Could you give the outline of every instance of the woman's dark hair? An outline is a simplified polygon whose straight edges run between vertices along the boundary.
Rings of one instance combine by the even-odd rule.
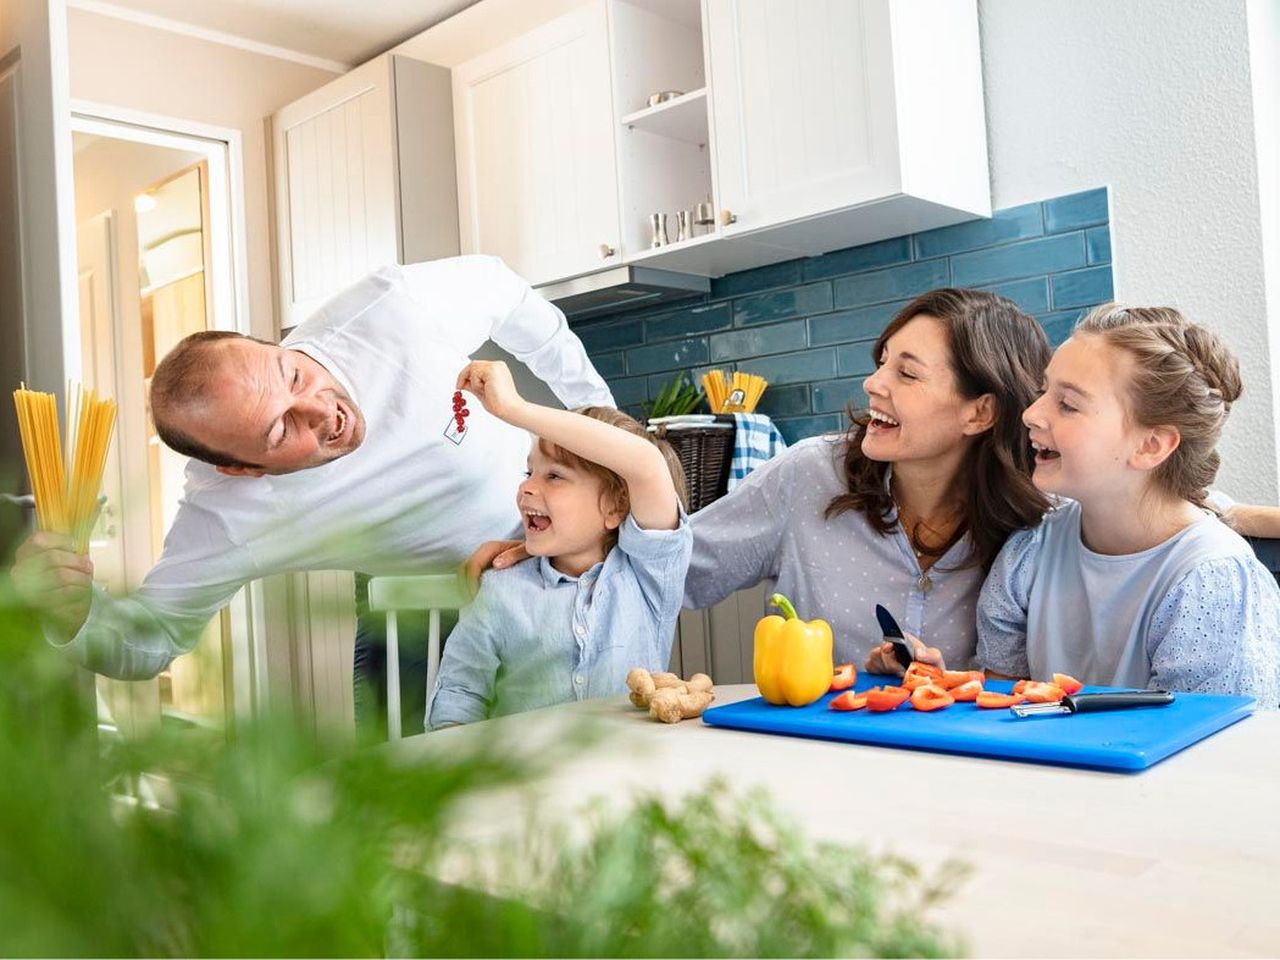
[[[951,499],[962,507],[961,522],[945,544],[923,542],[916,531],[908,531],[915,549],[925,556],[940,557],[967,532],[973,547],[965,566],[978,565],[986,571],[1012,531],[1038,525],[1049,503],[1032,482],[1033,456],[1021,414],[1037,397],[1051,352],[1043,328],[1008,299],[987,292],[943,287],[921,295],[898,312],[872,347],[878,364],[888,340],[915,317],[925,315],[938,319],[947,330],[951,367],[959,394],[969,401],[990,393],[995,402],[995,422],[990,429],[974,439],[955,477]],[[828,520],[850,509],[861,512],[875,531],[887,536],[894,526],[895,505],[885,480],[890,464],[865,457],[861,448],[870,418],[866,411],[851,411],[843,458],[847,492],[835,497],[825,510]]]

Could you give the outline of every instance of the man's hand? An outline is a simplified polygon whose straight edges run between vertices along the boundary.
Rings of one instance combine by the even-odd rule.
[[[39,531],[30,537],[17,549],[11,578],[19,595],[29,604],[54,623],[70,639],[79,632],[89,614],[93,576],[93,563],[88,557],[76,553],[71,537]]]
[[[905,673],[905,669],[898,661],[894,653],[894,643],[884,642],[873,647],[864,666],[864,671],[870,673],[901,676]],[[944,659],[938,648],[926,646],[921,640],[910,633],[906,633],[905,637],[912,646],[916,660],[945,670]]]
[[[476,396],[488,412],[506,421],[524,402],[515,385],[508,367],[503,361],[472,361],[459,374],[456,385],[456,390],[465,390]]]
[[[491,566],[496,569],[503,569],[529,557],[525,549],[524,541],[507,540],[503,541],[490,541],[483,544],[465,561],[462,568],[470,593],[474,596],[478,591],[480,579],[483,572]]]

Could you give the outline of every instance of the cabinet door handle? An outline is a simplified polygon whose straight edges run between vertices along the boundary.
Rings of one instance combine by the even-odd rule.
[[[601,243],[598,247],[600,259],[607,259],[615,255],[616,249],[612,246],[606,243]]]
[[[729,226],[729,225],[737,222],[737,215],[726,209],[722,209],[720,213],[720,221],[723,226]]]

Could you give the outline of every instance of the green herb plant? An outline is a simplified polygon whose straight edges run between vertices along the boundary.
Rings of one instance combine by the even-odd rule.
[[[690,414],[706,400],[704,392],[695,387],[687,374],[680,374],[664,385],[660,390],[658,395],[652,402],[643,405],[647,417],[651,419],[659,417],[683,415]]]

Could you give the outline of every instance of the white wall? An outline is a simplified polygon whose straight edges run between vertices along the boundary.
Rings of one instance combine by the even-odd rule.
[[[1278,487],[1273,342],[1268,330],[1245,0],[1196,0],[1172,5],[1162,0],[979,0],[994,206],[1000,208],[1109,184],[1116,299],[1133,303],[1171,305],[1221,334],[1240,357],[1247,392],[1233,410],[1220,449],[1225,463],[1217,486],[1240,499],[1275,503]]]
[[[1280,3],[1275,0],[1246,0],[1254,113],[1255,140],[1257,145],[1262,246],[1271,351],[1270,355],[1273,383],[1280,381]],[[1275,387],[1272,398],[1276,424],[1280,427],[1280,387]]]
[[[317,68],[72,8],[68,13],[72,97],[176,118],[238,129],[242,135],[249,299],[253,334],[267,338],[275,336],[274,299],[272,288],[273,241],[268,214],[268,146],[264,120],[278,108],[333,79],[335,74]]]

